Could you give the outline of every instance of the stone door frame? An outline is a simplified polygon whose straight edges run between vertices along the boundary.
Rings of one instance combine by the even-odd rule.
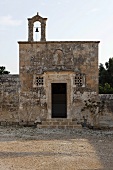
[[[51,100],[52,102],[51,86],[52,83],[66,83],[67,85],[67,118],[64,119],[71,119],[71,113],[72,97],[72,81],[73,75],[72,71],[71,74],[68,72],[46,72],[45,75],[45,84],[46,94],[47,108],[48,112],[47,115],[47,119],[53,119],[52,116],[52,104]]]

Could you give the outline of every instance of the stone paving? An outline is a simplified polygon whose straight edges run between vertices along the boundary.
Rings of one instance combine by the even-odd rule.
[[[0,170],[113,170],[113,131],[96,131],[85,129],[66,130],[60,129],[47,129],[29,128],[25,127],[21,128],[7,127],[0,127]]]

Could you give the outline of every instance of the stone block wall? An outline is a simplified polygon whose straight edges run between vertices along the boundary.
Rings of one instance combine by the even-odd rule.
[[[0,75],[0,123],[5,125],[8,121],[8,124],[12,124],[14,122],[19,122],[19,117],[18,113],[19,107],[19,94],[20,86],[19,75]]]
[[[29,124],[33,125],[35,121],[39,122],[46,119],[48,115],[46,96],[46,91],[45,93],[44,88],[33,88],[35,89],[28,92],[27,91],[21,94],[21,98],[20,95],[20,84],[19,75],[1,75],[0,78],[0,125],[16,125],[21,124],[19,125]],[[74,97],[74,101],[68,101],[70,106],[71,113],[69,121],[72,117],[72,120],[76,120],[84,126],[89,127],[94,127],[102,129],[107,128],[113,128],[113,94],[103,94],[99,95],[93,92],[82,92],[79,88]],[[50,77],[47,82],[48,83],[51,79],[52,71],[50,75],[50,73],[46,73],[46,78]],[[65,73],[61,73],[61,79],[65,78],[66,77]],[[58,77],[57,73],[54,73],[54,77]],[[73,74],[70,71],[69,75]],[[70,97],[69,93],[67,97]]]
[[[50,42],[19,42],[19,48],[20,70],[20,80],[21,84],[20,95],[20,100],[19,113],[21,121],[35,121],[38,119],[44,119],[51,118],[51,86],[50,86],[52,82],[62,83],[63,82],[68,84],[68,90],[69,94],[68,101],[68,118],[76,119],[77,115],[80,115],[81,109],[83,106],[83,99],[86,93],[90,94],[98,94],[98,42],[93,41],[89,42],[75,41],[74,42],[70,41],[56,42],[58,41],[52,41]],[[80,74],[84,76],[85,81],[84,86],[80,87],[76,87],[73,83],[75,74]],[[43,86],[36,86],[35,78],[43,77],[44,82]],[[80,116],[77,117],[80,119]]]
[[[113,94],[100,94],[99,97],[102,103],[103,101],[104,105],[103,112],[99,120],[99,124],[101,128],[113,128]]]
[[[56,42],[49,42],[45,41],[47,42],[19,42],[19,48],[20,68],[20,78],[22,85],[22,91],[28,91],[28,89],[32,89],[33,75],[36,74],[42,74],[46,71],[66,71],[70,70],[76,72],[78,71],[85,74],[86,76],[86,85],[87,91],[89,88],[89,91],[94,91],[98,93],[98,43],[100,42],[91,41],[87,42],[81,42],[83,41],[77,42],[67,42],[69,41],[60,42],[54,41]]]
[[[83,99],[83,103],[82,107],[81,105],[79,106],[81,111],[80,113],[81,117],[80,122],[81,122],[83,126],[90,127],[90,128],[93,127],[102,129],[107,128],[113,128],[113,94],[106,94],[94,95],[88,94],[86,98]]]
[[[47,119],[51,119],[51,83],[67,83],[67,119],[75,120],[83,125],[83,126],[103,128],[108,128],[113,127],[113,95],[98,95],[98,42],[19,42],[20,74],[18,75],[0,75],[0,124],[2,125],[21,124],[19,125],[29,124],[33,124],[36,122],[40,122]],[[75,83],[75,76],[81,76],[81,86],[77,86]]]

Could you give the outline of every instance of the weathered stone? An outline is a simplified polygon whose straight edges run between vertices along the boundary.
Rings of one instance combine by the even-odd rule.
[[[85,127],[99,127],[104,124],[106,124],[101,122],[107,120],[107,127],[112,126],[113,116],[113,107],[112,103],[113,95],[98,95],[98,47],[99,41],[46,41],[46,36],[45,32],[46,26],[46,22],[47,18],[43,18],[38,14],[33,17],[28,19],[28,41],[24,42],[19,42],[19,55],[20,69],[19,67],[20,75],[0,75],[0,117],[1,125],[4,125],[11,122],[19,122],[19,125],[36,125],[44,127],[60,127],[67,128],[70,126],[72,129],[78,126],[77,122]],[[52,98],[53,94],[52,89],[52,84],[66,84],[65,101],[66,112],[64,120],[63,118],[62,120],[60,104],[56,109],[59,109],[60,114],[56,116],[57,121],[53,115],[53,107]],[[33,24],[38,20],[41,24],[41,41],[37,42],[33,42]],[[64,98],[64,94],[60,94],[60,97],[54,95],[57,100],[61,102]]]
[[[1,126],[6,126],[7,124],[7,122],[5,121],[1,121]]]
[[[39,21],[41,24],[41,41],[46,41],[46,22],[47,18],[43,18],[40,16],[39,16],[38,12],[37,15],[31,18],[28,18],[28,41],[32,42],[33,40],[33,28],[34,22]]]

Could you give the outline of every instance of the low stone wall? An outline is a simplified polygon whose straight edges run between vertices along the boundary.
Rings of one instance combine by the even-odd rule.
[[[113,94],[100,94],[99,96],[101,101],[104,101],[107,107],[108,111],[112,113],[113,116]]]
[[[20,102],[20,84],[19,75],[0,75],[0,125],[4,126],[15,125],[13,126],[23,125],[25,125],[20,122],[20,111],[22,110],[19,110]],[[81,119],[79,116],[77,120],[82,120],[79,122],[85,126],[90,125],[94,127],[95,127],[96,124],[98,128],[113,128],[113,94],[101,94],[92,100],[92,97],[89,98],[85,103],[85,109],[81,107],[82,108],[80,112],[81,116]],[[33,125],[35,123],[30,121],[26,123],[29,125]],[[74,109],[77,110],[77,108]]]
[[[102,128],[113,128],[113,94],[101,94],[99,95],[100,99],[100,102],[101,100],[104,104],[104,107],[103,112],[99,120],[99,126]]]
[[[88,96],[90,97],[84,100],[83,101],[84,105],[81,110],[80,113],[81,113],[81,117],[80,121],[84,128],[85,127],[101,129],[106,129],[113,128],[113,94],[100,94],[96,96],[95,97],[90,95]]]
[[[99,96],[101,99],[102,100],[113,100],[113,94],[99,94]]]
[[[19,107],[19,90],[20,86],[19,75],[0,75],[0,124],[3,125],[7,124],[8,121],[10,125],[11,124],[13,123],[11,122],[19,122],[19,117],[18,113]]]

